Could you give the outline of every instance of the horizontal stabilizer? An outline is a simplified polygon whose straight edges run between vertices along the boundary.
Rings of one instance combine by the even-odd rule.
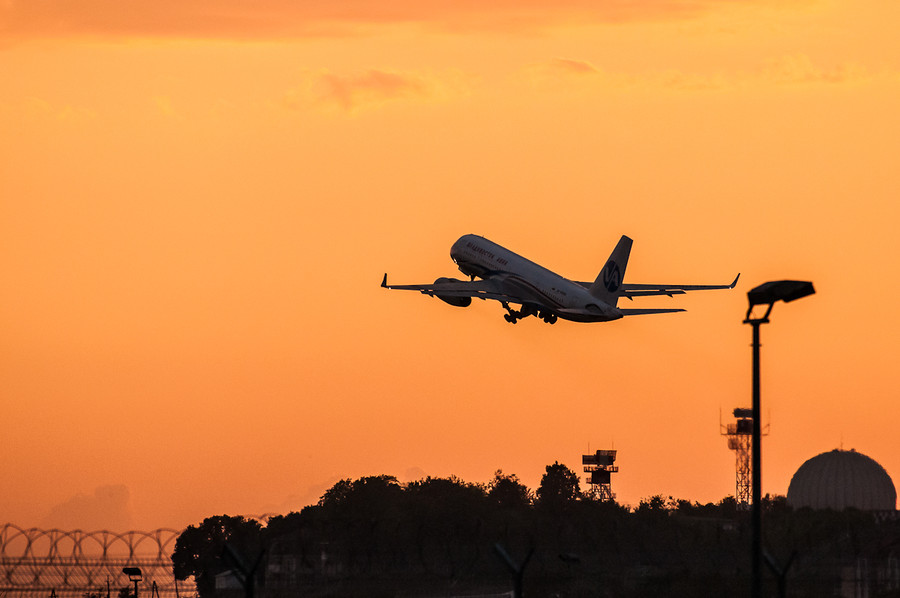
[[[619,296],[631,299],[635,297],[652,296],[667,296],[672,297],[677,294],[684,294],[691,291],[727,289],[733,289],[739,280],[740,274],[738,274],[734,280],[729,284],[711,285],[645,284],[623,283],[621,284],[618,292]],[[578,284],[584,288],[591,288],[594,283],[579,280]]]
[[[635,284],[627,283],[622,285],[623,291],[623,295],[633,291],[651,291],[661,295],[669,295],[680,290],[685,291],[707,290],[730,289],[735,288],[740,276],[739,272],[734,280],[729,284],[717,285],[666,285],[644,284]]]
[[[624,291],[622,295],[632,300],[634,297],[667,295],[671,297],[677,294],[685,294],[687,291],[680,289],[662,289],[664,290],[628,291]]]
[[[637,308],[632,309],[630,308],[617,308],[624,316],[669,313],[680,312],[687,311],[684,309],[675,308],[667,309],[655,309],[651,308],[647,309]]]

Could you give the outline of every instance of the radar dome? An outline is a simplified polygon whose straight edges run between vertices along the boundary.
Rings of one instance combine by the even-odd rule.
[[[850,508],[862,510],[895,510],[897,497],[894,484],[885,469],[873,459],[854,450],[847,451],[835,450],[817,455],[805,462],[794,475],[790,483],[787,495],[788,504],[795,508],[804,507],[839,510]]]

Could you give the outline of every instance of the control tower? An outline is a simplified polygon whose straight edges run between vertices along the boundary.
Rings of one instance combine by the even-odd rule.
[[[615,464],[617,450],[598,450],[593,454],[583,455],[582,460],[584,467],[584,472],[590,474],[586,477],[586,481],[591,487],[590,491],[593,496],[602,501],[615,500],[615,495],[611,489],[611,474],[618,472],[618,468]]]

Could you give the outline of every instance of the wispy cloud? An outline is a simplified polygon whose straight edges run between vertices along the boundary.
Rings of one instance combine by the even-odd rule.
[[[439,101],[466,94],[468,88],[463,76],[457,73],[448,73],[440,76],[430,73],[398,72],[376,69],[371,69],[361,74],[341,74],[325,70],[310,72],[303,75],[300,82],[285,93],[282,99],[282,105],[291,110],[298,110],[314,108],[335,109],[349,113],[398,101]]]
[[[524,66],[520,73],[524,78],[528,85],[537,88],[550,88],[560,90],[623,87],[627,85],[630,78],[623,74],[614,74],[587,61],[568,58],[557,57],[549,60]]]
[[[548,69],[568,74],[583,75],[590,75],[597,74],[598,70],[588,62],[560,58],[556,58],[545,65]]]
[[[523,72],[532,86],[556,89],[590,89],[594,88],[627,90],[632,89],[665,89],[679,91],[708,91],[772,86],[847,84],[886,79],[897,80],[900,76],[897,72],[875,72],[855,63],[841,63],[828,66],[820,64],[807,55],[797,54],[783,56],[766,61],[756,69],[709,73],[675,69],[629,73],[609,71],[585,61],[558,58],[524,67]]]
[[[656,21],[688,18],[713,9],[721,4],[712,0],[606,0],[599,2],[592,0],[497,0],[490,2],[472,0],[398,1],[363,0],[155,0],[4,0],[0,5],[0,37],[7,39],[56,36],[217,38],[251,39],[296,36],[347,35],[360,26],[384,24],[417,23],[448,30],[494,29],[530,31],[561,23]],[[731,0],[735,2],[753,3],[764,0]]]
[[[427,95],[426,85],[422,80],[414,76],[375,70],[371,70],[362,75],[356,76],[341,76],[329,73],[322,75],[320,80],[322,92],[321,99],[327,102],[332,102],[347,110],[352,110],[364,104],[370,104],[411,97],[422,97]]]
[[[851,63],[842,63],[828,67],[817,65],[809,56],[801,54],[795,54],[780,57],[767,63],[759,72],[759,77],[777,84],[818,83],[842,83],[867,79],[874,75],[862,67]]]
[[[74,124],[81,123],[89,123],[95,121],[99,115],[93,110],[85,107],[67,103],[52,103],[42,98],[32,96],[28,96],[16,102],[12,102],[0,105],[0,112],[15,113],[27,119],[44,121],[63,122]]]

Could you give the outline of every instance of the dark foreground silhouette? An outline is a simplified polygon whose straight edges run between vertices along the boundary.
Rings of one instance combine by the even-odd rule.
[[[550,465],[535,494],[513,477],[498,471],[490,485],[476,485],[454,478],[429,478],[401,486],[391,475],[340,481],[323,495],[318,504],[262,523],[240,517],[214,516],[182,532],[172,556],[176,578],[195,577],[200,598],[228,596],[287,597],[472,596],[519,592],[526,597],[635,596],[749,596],[750,578],[750,513],[739,510],[732,496],[706,505],[654,495],[632,509],[580,494],[577,476],[561,464]],[[766,596],[900,596],[900,525],[891,513],[790,510],[783,497],[766,498],[763,503],[766,553],[771,567],[766,573]]]

